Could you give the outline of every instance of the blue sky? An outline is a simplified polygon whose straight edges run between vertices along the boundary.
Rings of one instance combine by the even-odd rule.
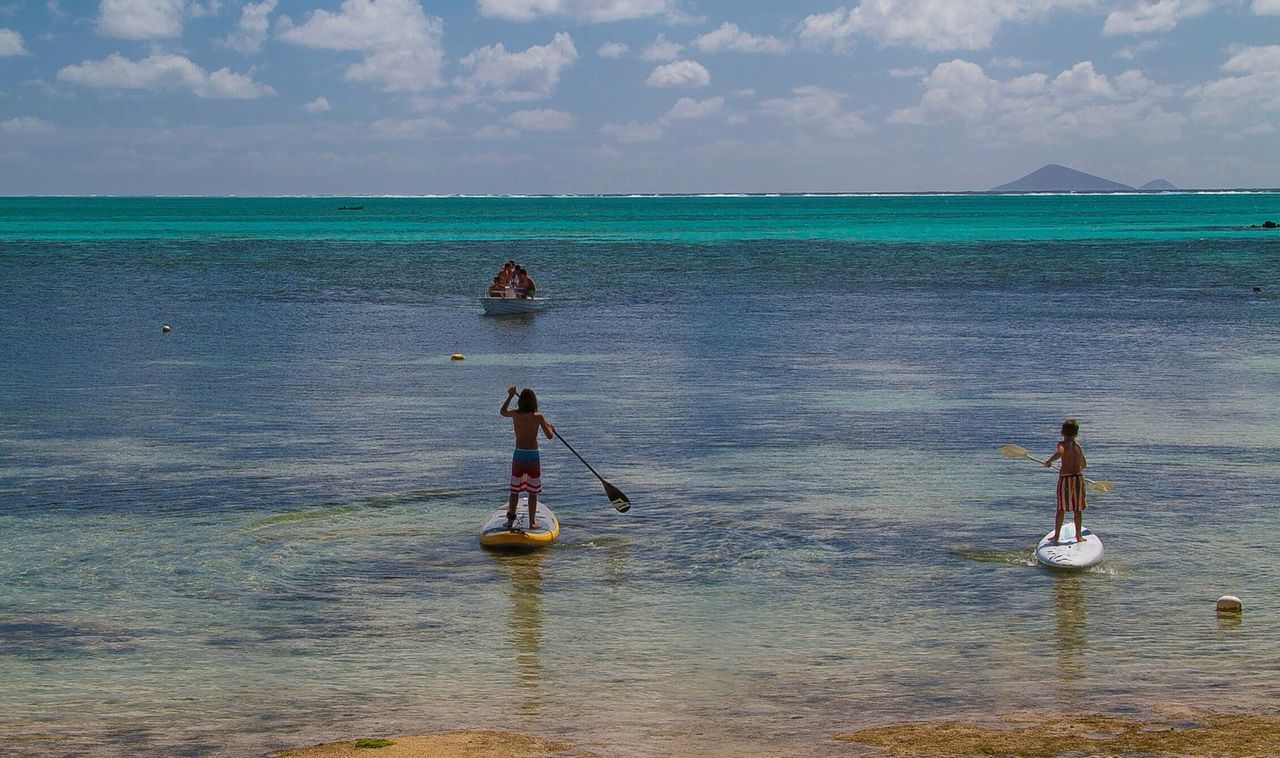
[[[1019,177],[1046,163],[1059,163],[1135,186],[1160,177],[1186,188],[1280,187],[1280,0],[794,0],[787,2],[703,0],[0,0],[0,194],[359,194],[878,191],[982,190]]]

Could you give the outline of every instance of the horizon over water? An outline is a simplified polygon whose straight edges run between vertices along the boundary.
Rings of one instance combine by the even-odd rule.
[[[542,735],[603,755],[871,753],[832,734],[905,720],[1024,712],[1142,714],[1173,706],[1276,713],[1280,571],[1269,542],[1280,522],[1280,231],[1250,228],[1280,217],[1280,193],[945,194],[593,197],[0,198],[0,741],[23,754],[251,754],[338,739],[490,727]],[[545,415],[634,507],[616,514],[595,478],[557,441],[542,440],[545,498],[563,522],[558,544],[528,556],[489,555],[475,541],[482,522],[505,501],[512,432],[497,412],[508,385],[535,387]],[[1102,538],[1108,555],[1094,570],[1066,575],[1035,566],[1031,550],[1053,524],[1053,474],[996,452],[1010,442],[1047,457],[1064,417],[1078,417],[1091,477],[1116,482],[1114,494],[1090,494],[1084,523]],[[534,318],[484,318],[475,298],[505,259],[525,264],[552,305]],[[1218,620],[1213,603],[1223,593],[1244,599],[1239,623]]]

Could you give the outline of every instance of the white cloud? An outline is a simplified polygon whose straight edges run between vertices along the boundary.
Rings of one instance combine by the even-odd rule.
[[[263,42],[268,36],[270,22],[269,17],[277,5],[277,0],[264,0],[256,3],[246,3],[242,8],[241,15],[237,28],[224,41],[225,45],[244,53],[255,53],[259,51]]]
[[[1268,119],[1270,112],[1280,110],[1280,45],[1241,47],[1234,49],[1231,56],[1220,68],[1235,75],[1222,78],[1189,88],[1184,94],[1195,102],[1193,112],[1196,116],[1219,122]]]
[[[100,0],[98,26],[98,32],[105,36],[128,39],[149,39],[177,37],[181,36],[186,0]]]
[[[1185,117],[1165,110],[1158,102],[1171,92],[1152,83],[1139,71],[1129,70],[1111,79],[1095,70],[1091,61],[1082,61],[1052,77],[1038,72],[1003,81],[989,77],[978,64],[961,59],[939,64],[922,82],[925,90],[918,105],[892,112],[887,120],[891,123],[924,125],[963,122],[977,138],[1051,143],[1056,141],[1112,138],[1122,135],[1153,143],[1178,139]]]
[[[27,116],[13,118],[0,122],[0,133],[13,134],[40,134],[55,131],[57,127],[53,124],[38,117]]]
[[[693,119],[701,119],[717,114],[723,109],[725,102],[723,97],[717,96],[702,100],[686,97],[680,98],[664,116],[662,121]]]
[[[1171,96],[1174,92],[1173,88],[1156,84],[1147,79],[1141,71],[1135,69],[1124,72],[1114,78],[1114,89],[1117,99],[1123,99],[1129,97],[1142,97],[1151,96],[1163,98]]]
[[[360,82],[380,82],[384,90],[390,92],[415,92],[441,84],[440,73],[443,61],[443,21],[437,17],[428,17],[417,0],[344,0],[338,12],[315,10],[304,24],[295,27],[283,16],[281,38],[292,43],[316,48],[360,52],[365,56],[362,61],[349,67],[344,74],[348,80]]]
[[[1114,57],[1124,60],[1133,60],[1142,55],[1160,48],[1160,42],[1156,40],[1145,40],[1137,44],[1124,47],[1114,53]]]
[[[1103,30],[1103,35],[1144,34],[1170,31],[1175,28],[1180,20],[1204,15],[1213,9],[1213,0],[1157,0],[1153,2],[1139,0],[1130,10],[1114,11],[1107,16]]]
[[[679,56],[683,45],[667,39],[661,32],[653,41],[642,50],[640,57],[644,60],[654,62],[667,62],[675,60]]]
[[[1250,74],[1274,74],[1280,71],[1280,45],[1256,46],[1238,48],[1227,62],[1221,66],[1224,70]]]
[[[173,54],[156,54],[135,62],[114,53],[100,61],[87,61],[59,69],[58,80],[91,87],[154,90],[186,90],[201,98],[218,99],[254,99],[262,96],[275,94],[275,90],[264,84],[256,82],[249,76],[232,72],[227,67],[209,73],[185,57]]]
[[[573,128],[574,120],[572,114],[566,112],[547,109],[532,109],[516,111],[509,115],[507,120],[514,128],[522,130],[561,130]]]
[[[654,123],[641,123],[633,121],[626,124],[607,123],[600,128],[600,132],[613,138],[619,142],[630,143],[653,141],[661,138],[663,131],[661,125]]]
[[[405,139],[421,137],[431,132],[448,130],[448,124],[442,119],[432,116],[426,116],[412,119],[381,119],[372,123],[372,131],[378,136],[391,139]]]
[[[647,85],[653,87],[704,87],[710,83],[710,75],[706,68],[695,61],[689,60],[681,60],[656,67],[646,81]]]
[[[331,110],[331,105],[325,96],[319,96],[302,107],[305,112],[313,114],[327,112]]]
[[[1076,64],[1070,69],[1064,71],[1054,78],[1050,86],[1050,91],[1060,102],[1071,102],[1100,99],[1115,99],[1118,94],[1107,77],[1095,71],[1092,62],[1084,61]]]
[[[188,0],[187,7],[187,11],[191,16],[196,18],[216,16],[221,10],[221,6],[224,0],[192,0]]]
[[[547,16],[566,16],[580,21],[605,22],[664,16],[679,17],[676,0],[477,0],[477,7],[481,15],[516,21],[528,21]]]
[[[464,91],[464,99],[472,99],[485,94],[499,101],[524,101],[545,98],[551,94],[558,82],[561,70],[577,59],[578,55],[569,33],[561,32],[555,34],[550,44],[532,47],[520,52],[508,53],[501,43],[474,50],[460,61],[461,66],[470,70],[469,74],[457,80],[457,85]]]
[[[1023,69],[1032,65],[1025,60],[1015,57],[1005,57],[997,57],[993,58],[989,61],[988,65],[995,68],[1016,69]]]
[[[520,130],[508,126],[496,124],[491,124],[480,128],[471,134],[474,139],[488,140],[503,139],[509,139],[517,137],[521,134]]]
[[[726,50],[747,53],[762,53],[783,54],[789,51],[790,45],[786,42],[773,36],[758,36],[747,33],[731,22],[724,22],[719,28],[695,38],[693,44],[703,51],[710,52]]]
[[[790,98],[779,98],[762,101],[759,106],[763,112],[791,124],[817,127],[829,135],[841,138],[850,138],[873,131],[857,113],[844,111],[842,105],[844,94],[815,86],[804,86],[792,89]]]
[[[800,24],[799,33],[802,44],[811,49],[845,51],[854,47],[858,37],[864,35],[883,45],[904,45],[928,51],[989,48],[996,33],[1003,24],[1045,18],[1055,11],[1092,7],[1096,0],[943,0],[865,0],[853,9],[842,8],[806,17]]]
[[[1001,83],[987,76],[978,64],[960,58],[946,63],[938,64],[922,82],[925,89],[919,105],[895,111],[888,120],[895,123],[920,124],[940,123],[957,120],[975,123],[985,121],[994,112],[1000,109],[1002,98]],[[1028,77],[1020,77],[1010,86],[1021,94],[1042,89],[1048,77],[1032,75]]]
[[[597,50],[597,55],[601,57],[614,59],[623,57],[630,53],[630,47],[624,43],[614,42],[608,42],[601,45]]]
[[[1254,15],[1280,15],[1280,0],[1253,0],[1251,8]]]
[[[9,56],[25,55],[29,53],[25,48],[21,34],[13,30],[6,28],[0,28],[0,57]]]

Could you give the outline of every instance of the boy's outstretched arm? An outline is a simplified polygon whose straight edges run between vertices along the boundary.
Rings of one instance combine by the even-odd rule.
[[[540,424],[544,432],[547,439],[550,439],[554,437],[554,426],[547,421],[545,417],[540,414],[539,418]]]
[[[509,409],[509,405],[512,399],[516,394],[516,388],[512,386],[508,388],[508,394],[503,404],[500,409],[500,414],[505,417],[510,417],[512,412]]]
[[[1064,453],[1064,449],[1061,443],[1059,443],[1054,453],[1044,463],[1044,467],[1051,467],[1052,463],[1061,458]]]

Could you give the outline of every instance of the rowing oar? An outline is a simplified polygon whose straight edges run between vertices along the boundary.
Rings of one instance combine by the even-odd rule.
[[[626,495],[603,478],[572,446],[560,433],[557,429],[555,434],[566,447],[600,480],[611,503],[619,513],[625,513],[630,509],[631,503]]]
[[[1044,466],[1046,462],[1030,455],[1026,449],[1020,446],[1012,444],[1008,444],[998,449],[1000,454],[1006,457],[1013,458],[1026,458]],[[1109,481],[1096,481],[1085,477],[1084,480],[1094,492],[1107,493],[1114,491],[1115,487],[1114,483]],[[1059,470],[1057,466],[1052,466],[1055,470]]]

